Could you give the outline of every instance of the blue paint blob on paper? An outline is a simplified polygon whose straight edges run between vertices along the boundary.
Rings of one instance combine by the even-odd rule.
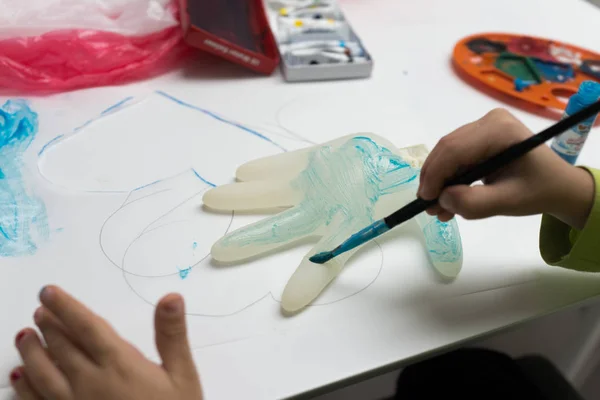
[[[192,247],[194,251],[196,249],[198,245],[197,242],[193,242]]]
[[[48,238],[49,232],[45,206],[42,200],[28,190],[22,175],[23,155],[35,137],[38,127],[38,116],[28,105],[24,100],[8,100],[0,109],[0,171],[2,171],[0,181],[0,257],[31,255],[37,250],[37,241]]]
[[[190,265],[190,267],[183,269],[179,269],[179,274],[181,279],[185,279],[189,274],[191,271],[192,267]]]

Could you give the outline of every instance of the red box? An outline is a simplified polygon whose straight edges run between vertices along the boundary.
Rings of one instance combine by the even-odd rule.
[[[275,40],[267,19],[262,0],[180,0],[181,23],[185,41],[190,45],[216,55],[260,73],[271,74],[279,63],[279,54]]]

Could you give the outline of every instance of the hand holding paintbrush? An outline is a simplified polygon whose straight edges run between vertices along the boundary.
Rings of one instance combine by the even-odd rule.
[[[462,127],[441,140],[439,145],[431,152],[421,171],[421,185],[417,199],[396,212],[356,233],[332,251],[317,254],[310,258],[312,262],[323,263],[380,235],[425,210],[432,214],[437,214],[441,220],[449,220],[456,212],[467,218],[481,218],[493,215],[525,215],[541,213],[548,213],[576,228],[581,228],[585,223],[594,195],[594,183],[591,176],[584,170],[578,169],[565,162],[546,146],[540,145],[600,111],[600,101],[593,105],[561,121],[536,135],[531,136],[531,132],[507,112],[500,110],[493,111],[480,120]],[[458,168],[474,164],[466,173],[455,175]],[[486,185],[470,187],[471,184],[482,179]]]
[[[466,219],[480,219],[496,215],[519,216],[547,213],[578,229],[583,227],[593,198],[594,184],[591,176],[586,170],[574,167],[563,161],[547,146],[539,146],[515,161],[483,177],[484,185],[460,185],[444,187],[444,182],[451,177],[452,172],[470,165],[475,165],[504,150],[531,137],[531,131],[504,109],[499,109],[491,112],[478,121],[465,125],[443,138],[432,151],[422,168],[418,196],[427,200],[439,198],[438,204],[426,211],[432,215],[437,215],[441,221],[447,221],[457,214]]]

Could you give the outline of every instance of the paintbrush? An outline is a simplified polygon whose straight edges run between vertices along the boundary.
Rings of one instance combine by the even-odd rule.
[[[525,140],[510,147],[469,170],[446,181],[444,187],[455,185],[470,185],[500,168],[505,166],[552,138],[564,132],[588,118],[600,112],[600,100],[590,106],[574,114],[563,119],[539,133]],[[375,222],[351,236],[341,244],[331,251],[322,252],[312,256],[309,260],[314,263],[322,264],[341,254],[357,247],[375,238],[426,210],[426,209],[438,203],[438,199],[426,200],[418,198],[397,211],[382,219]]]

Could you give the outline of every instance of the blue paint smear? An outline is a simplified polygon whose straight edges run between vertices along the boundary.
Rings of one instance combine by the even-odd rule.
[[[195,250],[196,249],[198,245],[197,242],[193,242],[192,248]]]
[[[380,197],[400,190],[418,177],[418,172],[399,156],[367,137],[358,136],[350,139],[338,148],[327,146],[320,147],[310,154],[308,165],[291,184],[292,188],[305,194],[304,198],[294,207],[274,216],[239,229],[219,240],[221,245],[238,247],[282,243],[309,235],[322,225],[328,226],[335,220],[341,216],[344,221],[338,232],[346,231],[352,232],[373,223],[375,206]]]
[[[444,263],[457,262],[462,256],[462,246],[457,224],[455,219],[445,222],[441,222],[436,218],[432,218],[430,222],[423,227],[423,231],[428,250],[434,262],[446,262]]]
[[[179,269],[179,274],[181,279],[185,279],[189,274],[191,271],[192,267],[191,266],[185,269]]]
[[[0,169],[2,173],[0,184],[0,257],[31,255],[37,250],[37,240],[48,237],[49,232],[45,206],[41,199],[28,192],[21,171],[23,165],[22,158],[24,153],[32,142],[37,132],[38,126],[38,115],[30,109],[26,101],[22,100],[8,100],[0,109]]]
[[[401,156],[378,144],[370,138],[357,135],[339,146],[321,146],[310,153],[307,166],[291,184],[292,188],[305,196],[297,205],[276,215],[239,229],[225,236],[217,242],[217,247],[234,249],[249,246],[270,246],[281,243],[287,243],[312,234],[323,225],[333,227],[331,236],[320,242],[317,250],[331,250],[345,239],[351,238],[341,249],[347,250],[386,231],[387,227],[382,221],[373,225],[376,205],[382,196],[401,192],[418,184],[420,169],[413,167]],[[418,216],[430,258],[436,267],[440,267],[439,263],[459,263],[462,258],[462,244],[456,220],[441,222],[436,218],[423,213]],[[311,261],[318,262],[327,260],[318,253]]]
[[[209,111],[185,102],[170,95],[162,91],[156,91],[156,93],[161,95],[179,104],[184,106],[201,112],[212,117],[213,118],[225,123],[236,127],[254,135],[274,145],[286,153],[287,150],[283,147],[264,135],[252,129],[235,122],[226,119]]]

